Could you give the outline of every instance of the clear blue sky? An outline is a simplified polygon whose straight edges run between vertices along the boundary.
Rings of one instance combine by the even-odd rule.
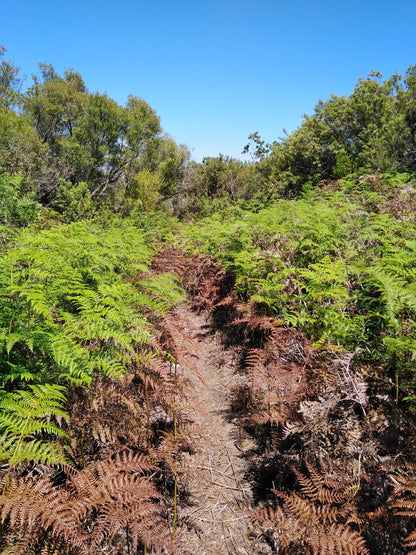
[[[403,74],[408,66],[416,63],[416,0],[285,0],[169,0],[0,0],[0,44],[8,48],[7,56],[28,76],[37,70],[37,62],[51,63],[59,73],[71,66],[82,74],[90,91],[104,92],[123,105],[130,93],[143,98],[161,115],[162,127],[179,143],[187,144],[196,160],[221,153],[239,157],[250,133],[258,130],[264,139],[271,142],[281,136],[284,127],[290,133],[300,124],[304,113],[311,113],[316,102],[333,94],[350,95],[358,78],[365,77],[372,69],[381,71],[386,78],[396,71]]]

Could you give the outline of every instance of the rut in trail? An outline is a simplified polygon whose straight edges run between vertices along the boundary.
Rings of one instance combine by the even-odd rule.
[[[248,513],[252,503],[250,485],[244,479],[245,463],[239,446],[238,427],[227,418],[228,396],[233,379],[236,362],[232,349],[225,349],[217,336],[211,334],[208,323],[204,315],[193,313],[188,305],[184,304],[177,308],[173,316],[184,337],[188,337],[194,346],[191,364],[183,366],[182,371],[185,378],[189,383],[189,402],[188,417],[201,430],[193,445],[195,453],[183,456],[181,474],[185,483],[179,484],[189,495],[181,501],[178,510],[178,534],[179,547],[177,553],[181,555],[258,554],[270,552],[270,548],[252,534]]]

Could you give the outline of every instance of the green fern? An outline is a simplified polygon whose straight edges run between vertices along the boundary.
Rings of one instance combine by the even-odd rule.
[[[51,416],[65,420],[69,417],[62,407],[66,400],[64,394],[65,388],[54,384],[45,384],[41,385],[29,385],[27,390],[19,390],[9,393],[3,391],[0,400],[0,459],[9,465],[9,471],[18,464],[30,461],[51,464],[63,464],[67,462],[65,457],[56,445],[48,439],[48,436],[65,436],[63,430],[51,420]]]
[[[118,374],[125,361],[126,353],[134,354],[135,345],[149,344],[151,337],[151,326],[147,316],[152,314],[163,315],[170,306],[182,298],[180,289],[172,276],[160,276],[128,283],[125,278],[133,279],[137,272],[145,270],[151,258],[151,251],[138,230],[124,227],[102,230],[90,224],[73,224],[64,228],[47,230],[33,235],[29,232],[23,233],[16,244],[2,258],[2,267],[0,273],[0,367],[4,376],[9,375],[9,363],[35,374],[39,372],[46,379],[68,380],[76,384],[89,384],[94,370],[106,368],[113,377],[116,366]],[[34,360],[42,361],[41,368],[35,370]]]
[[[124,224],[103,229],[91,223],[70,225],[32,233],[28,230],[21,233],[0,258],[0,379],[4,389],[0,391],[0,457],[9,464],[9,470],[21,463],[36,462],[62,464],[66,461],[54,440],[65,435],[59,424],[67,417],[64,409],[66,388],[70,386],[90,386],[97,373],[116,380],[139,366],[141,353],[150,348],[153,334],[152,319],[162,317],[172,305],[183,298],[176,277],[169,275],[142,278],[141,274],[148,269],[152,253],[139,230]]]
[[[235,275],[235,297],[256,304],[256,308],[268,312],[289,324],[304,329],[319,347],[328,345],[353,351],[359,347],[362,355],[372,357],[377,353],[377,362],[400,367],[402,373],[410,370],[414,347],[411,338],[415,333],[416,317],[416,242],[414,238],[416,231],[410,223],[404,225],[388,214],[369,213],[345,197],[343,193],[318,190],[297,202],[282,200],[254,214],[237,212],[223,222],[218,215],[194,224],[186,231],[184,245],[189,252],[202,251],[210,255],[215,255],[224,268]]]

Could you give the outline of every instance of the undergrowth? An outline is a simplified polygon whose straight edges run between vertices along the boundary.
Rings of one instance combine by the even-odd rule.
[[[184,245],[189,253],[202,252],[214,257],[229,272],[235,276],[234,296],[236,301],[250,303],[256,310],[274,317],[283,323],[303,330],[320,347],[353,351],[359,350],[361,360],[385,365],[397,381],[397,396],[401,387],[412,387],[412,376],[409,371],[416,355],[416,344],[414,339],[416,310],[416,257],[415,226],[408,221],[402,222],[393,214],[368,212],[364,207],[347,200],[343,194],[326,191],[322,194],[315,191],[308,197],[297,201],[281,201],[256,213],[247,213],[224,219],[219,214],[195,223],[184,231]]]
[[[385,178],[373,175],[313,186],[297,201],[283,200],[251,211],[240,205],[191,224],[180,224],[171,217],[134,214],[122,223],[114,218],[67,225],[43,221],[35,228],[3,235],[0,274],[0,452],[2,461],[0,507],[2,525],[0,543],[4,553],[99,553],[110,549],[114,553],[174,550],[181,452],[193,448],[182,413],[186,388],[176,371],[177,365],[190,365],[191,356],[169,311],[184,298],[177,275],[181,279],[196,310],[211,311],[213,328],[221,330],[224,344],[239,345],[240,369],[232,385],[229,414],[238,421],[240,447],[248,463],[248,473],[258,507],[251,517],[272,547],[284,553],[380,553],[398,554],[413,546],[414,482],[412,443],[416,434],[413,421],[416,300],[416,259],[415,222],[403,212],[403,203],[412,200],[410,177]],[[257,448],[244,450],[244,437],[254,436]],[[155,246],[174,245],[166,248],[151,267]]]
[[[415,227],[411,218],[401,216],[396,200],[408,186],[409,178],[383,181],[383,176],[355,177],[349,182],[333,182],[309,191],[298,201],[282,200],[255,213],[215,214],[184,229],[182,242],[175,242],[191,256],[195,270],[188,286],[193,295],[195,309],[211,311],[213,328],[221,330],[225,344],[239,345],[240,369],[231,388],[230,417],[238,421],[240,445],[248,464],[248,478],[252,483],[257,508],[252,516],[272,548],[283,553],[370,553],[403,554],[414,545],[414,444],[416,431],[413,420],[416,298],[415,279]],[[244,449],[247,436],[256,439],[256,448]],[[387,188],[390,192],[387,201],[381,202]]]
[[[7,244],[1,257],[0,282],[0,361],[1,381],[0,454],[2,462],[0,508],[2,523],[0,546],[9,553],[99,553],[110,548],[116,553],[123,553],[125,548],[141,552],[148,546],[158,550],[172,543],[172,529],[169,524],[173,503],[173,484],[176,480],[179,453],[188,445],[181,428],[181,386],[179,378],[169,371],[174,359],[159,341],[158,328],[173,305],[184,298],[176,276],[150,273],[153,251],[145,234],[127,223],[100,225],[89,222],[19,232]]]

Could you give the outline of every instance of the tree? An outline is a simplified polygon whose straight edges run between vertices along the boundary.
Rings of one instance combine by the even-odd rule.
[[[17,175],[12,176],[5,174],[0,177],[0,225],[13,226],[19,227],[24,226],[38,219],[41,208],[40,204],[36,202],[32,193],[28,192],[24,192],[24,186],[22,187],[24,181],[22,177]]]
[[[53,154],[59,154],[61,136],[72,136],[75,127],[82,112],[82,104],[86,94],[86,88],[81,75],[71,70],[65,71],[64,77],[58,76],[51,65],[39,64],[40,70],[40,76],[33,76],[35,82],[28,92],[24,104],[24,111],[28,115],[40,138],[50,146]]]
[[[263,152],[264,145],[257,133],[250,136],[257,146],[257,158],[262,157],[258,164],[264,169],[276,188],[285,195],[298,195],[303,189],[304,184],[312,180],[316,183],[323,179],[342,177],[361,168],[366,168],[371,171],[384,171],[414,169],[416,162],[415,136],[416,122],[414,103],[416,96],[416,70],[410,66],[404,79],[396,73],[383,82],[380,72],[373,72],[365,79],[359,79],[352,94],[348,97],[331,96],[328,100],[318,102],[312,115],[305,115],[302,125],[279,143],[274,143],[269,156],[264,157]]]
[[[190,158],[190,153],[185,145],[177,145],[169,135],[166,134],[155,139],[149,144],[143,157],[143,166],[148,170],[157,173],[161,185],[160,191],[163,201],[180,192],[182,186],[187,174],[187,169]]]
[[[260,135],[257,131],[252,133],[248,136],[249,142],[243,149],[242,154],[246,154],[251,151],[253,161],[259,161],[266,157],[270,152],[273,145],[271,145],[262,140]]]
[[[10,62],[3,59],[7,51],[6,48],[0,45],[0,107],[10,108],[16,105],[20,97],[20,88],[22,84],[22,79],[18,77],[19,69]]]
[[[59,76],[51,65],[40,64],[40,74],[34,77],[34,84],[29,90],[24,103],[24,112],[35,129],[42,142],[49,147],[49,177],[40,184],[39,196],[45,203],[55,205],[57,192],[63,179],[67,193],[71,183],[75,185],[81,183],[87,184],[91,198],[100,201],[113,200],[124,193],[134,176],[144,169],[158,170],[148,167],[152,159],[153,144],[161,134],[160,119],[148,103],[138,97],[130,96],[125,106],[121,106],[107,95],[98,93],[89,93],[80,74],[71,69],[66,70],[63,77]]]
[[[28,186],[47,169],[44,168],[49,146],[41,141],[27,118],[4,106],[0,106],[0,173],[5,172],[9,174],[23,176]]]

